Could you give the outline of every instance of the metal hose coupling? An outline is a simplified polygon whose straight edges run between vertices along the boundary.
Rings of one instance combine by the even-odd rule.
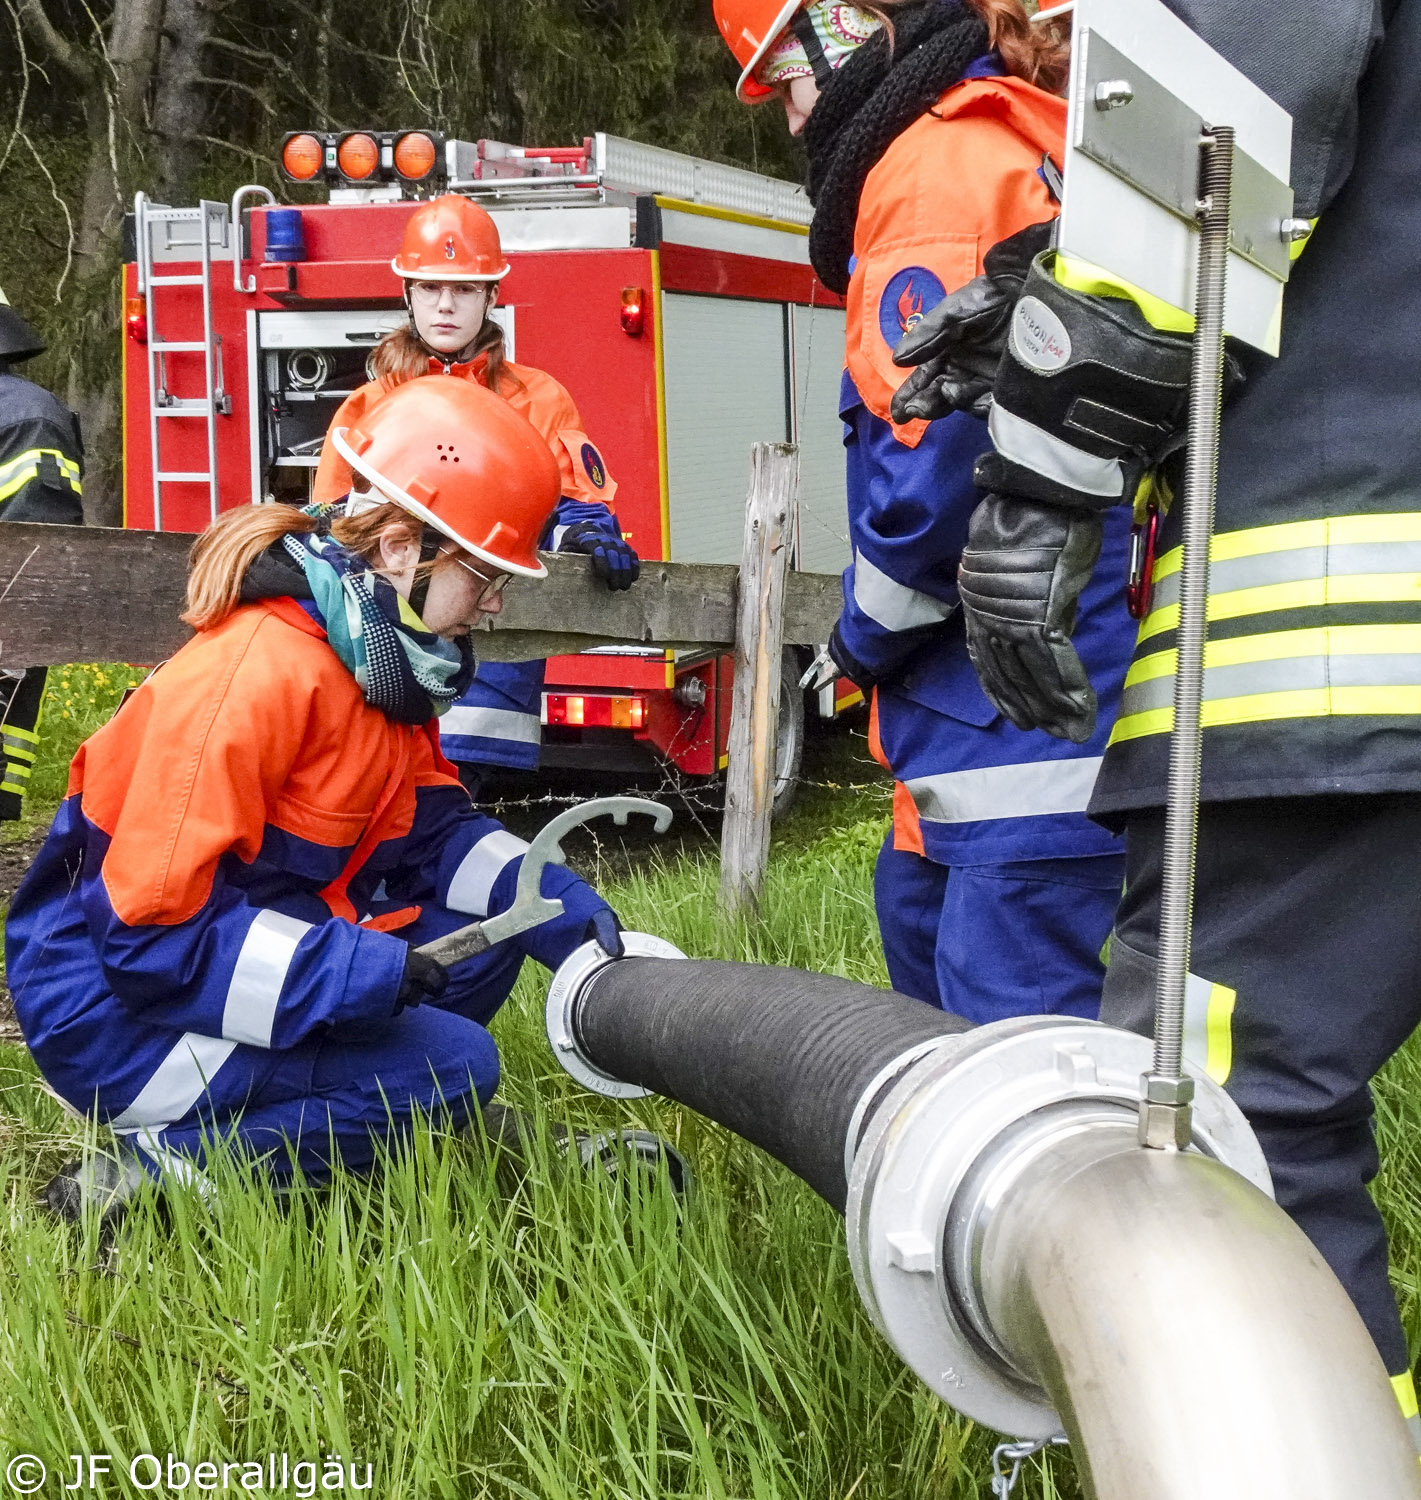
[[[596,941],[588,941],[573,951],[555,972],[546,1000],[545,1029],[554,1055],[567,1073],[586,1089],[609,1098],[628,1099],[648,1097],[652,1091],[640,1085],[623,1081],[598,1067],[588,1055],[577,1030],[578,1007],[594,977],[619,960],[608,954]],[[644,933],[628,931],[621,933],[625,957],[647,957],[676,960],[688,957],[679,948],[664,939]]]
[[[846,1218],[849,1255],[862,1298],[874,1322],[903,1360],[932,1390],[960,1412],[998,1431],[1025,1439],[1044,1439],[1062,1430],[1063,1418],[1034,1358],[993,1314],[994,1276],[1004,1257],[991,1238],[1002,1208],[1044,1171],[1062,1141],[1091,1158],[1138,1151],[1136,1135],[1140,1075],[1150,1067],[1151,1044],[1137,1035],[1083,1020],[1036,1017],[997,1022],[915,1049],[870,1084],[856,1112],[845,1152],[851,1157]],[[1271,1197],[1271,1187],[1262,1153],[1238,1107],[1207,1077],[1198,1077],[1190,1152],[1220,1161]]]

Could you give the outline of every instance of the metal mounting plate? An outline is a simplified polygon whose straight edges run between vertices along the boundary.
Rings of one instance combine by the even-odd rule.
[[[1203,123],[1234,127],[1237,169],[1233,188],[1236,245],[1229,259],[1225,327],[1228,334],[1268,353],[1278,352],[1283,286],[1277,269],[1288,265],[1288,246],[1281,238],[1281,220],[1292,216],[1289,178],[1292,124],[1287,113],[1157,0],[1078,0],[1072,15],[1073,39],[1065,179],[1059,236],[1061,251],[1192,316],[1199,235],[1191,207],[1197,192],[1197,169],[1190,157]],[[1127,83],[1134,98],[1113,108],[1096,108],[1096,86],[1116,80]]]

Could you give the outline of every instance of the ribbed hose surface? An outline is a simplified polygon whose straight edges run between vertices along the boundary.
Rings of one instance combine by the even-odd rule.
[[[716,961],[628,958],[609,966],[592,980],[575,1017],[579,1041],[596,1066],[625,1081],[638,1083],[722,1124],[783,1162],[842,1213],[846,1197],[844,1147],[854,1105],[878,1071],[918,1042],[971,1029],[967,1021],[901,995],[838,978],[795,970]]]

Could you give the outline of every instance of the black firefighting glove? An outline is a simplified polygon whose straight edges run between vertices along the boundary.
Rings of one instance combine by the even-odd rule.
[[[959,410],[986,417],[992,388],[1005,346],[1010,316],[1034,259],[1051,245],[1055,220],[1027,227],[992,247],[984,256],[984,273],[945,297],[903,336],[893,352],[894,364],[915,367],[891,401],[891,418],[899,424],[915,419],[935,419]]]
[[[626,541],[591,522],[581,522],[568,526],[559,543],[557,551],[590,555],[594,571],[610,591],[625,591],[639,578],[640,566],[638,555]]]
[[[448,984],[449,976],[447,968],[436,960],[421,953],[411,946],[407,952],[404,971],[396,1000],[395,1013],[442,996]]]
[[[1104,524],[1101,515],[1008,496],[988,495],[972,514],[958,576],[968,651],[987,696],[1019,729],[1040,728],[1057,737],[1083,744],[1095,730],[1097,698],[1071,639],[1079,597],[1090,577],[1100,551]]]

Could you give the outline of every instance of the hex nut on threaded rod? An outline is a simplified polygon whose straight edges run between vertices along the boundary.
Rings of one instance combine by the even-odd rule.
[[[1194,1080],[1187,1076],[1174,1077],[1146,1072],[1141,1077],[1141,1102],[1138,1131],[1140,1144],[1146,1148],[1160,1150],[1184,1150],[1189,1146],[1192,1132],[1191,1113],[1195,1090]]]

